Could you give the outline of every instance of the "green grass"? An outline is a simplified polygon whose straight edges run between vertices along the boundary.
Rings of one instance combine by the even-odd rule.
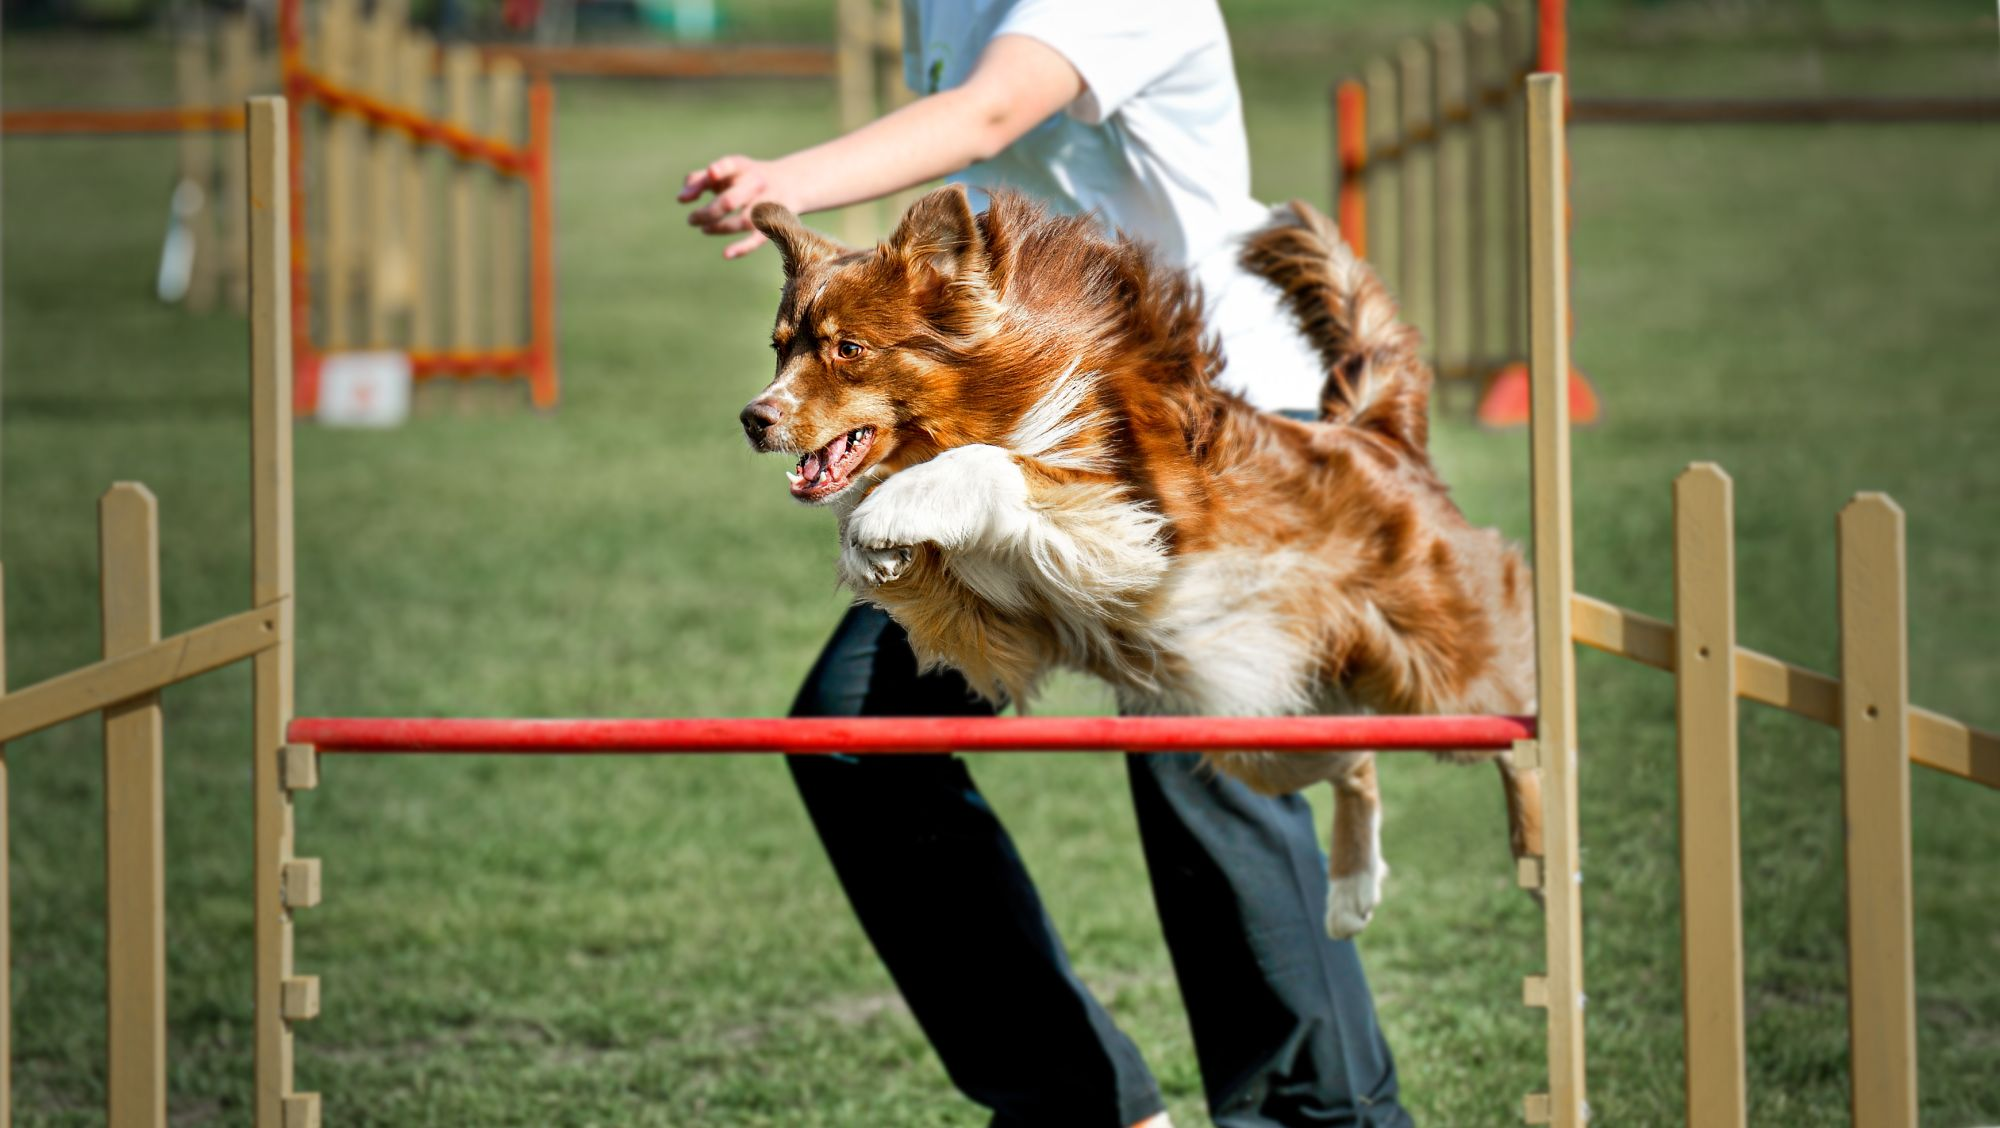
[[[785,499],[778,467],[744,452],[732,415],[763,379],[777,268],[767,256],[731,265],[683,225],[670,193],[680,171],[722,150],[775,151],[825,134],[832,109],[814,87],[576,85],[560,98],[559,222],[565,405],[553,416],[493,410],[493,397],[426,396],[420,418],[396,433],[298,432],[299,702],[304,713],[779,714],[838,609],[828,522]],[[299,1077],[341,1125],[974,1125],[856,928],[777,761],[339,760],[299,807],[300,849],[326,859],[326,902],[299,923],[299,967],[323,977],[326,1013],[299,1034]],[[1670,610],[1669,478],[1690,459],[1716,459],[1736,475],[1744,642],[1824,669],[1835,662],[1832,514],[1857,489],[1888,489],[1909,511],[1913,686],[1920,702],[1992,726],[1999,638],[2000,402],[1993,394],[2000,236],[1990,217],[2000,151],[1977,129],[1581,131],[1575,140],[1577,357],[1606,393],[1608,421],[1576,438],[1578,573],[1583,589],[1659,615]],[[241,609],[248,600],[243,325],[159,308],[146,297],[172,163],[168,143],[11,142],[5,151],[4,534],[12,685],[90,661],[96,648],[93,499],[113,479],[144,479],[161,499],[167,631]],[[1361,944],[1414,1109],[1425,1124],[1502,1125],[1541,1079],[1539,1022],[1517,1003],[1520,976],[1540,968],[1538,917],[1510,885],[1492,773],[1400,759],[1384,767],[1391,899]],[[1677,1123],[1681,1050],[1671,682],[1654,672],[1584,656],[1583,785],[1593,1102],[1605,1124]],[[1830,732],[1753,707],[1745,709],[1743,787],[1753,1121],[1818,1126],[1845,1115],[1838,752]],[[171,1089],[179,1122],[242,1124],[249,1089],[248,680],[240,668],[168,692]],[[102,1123],[102,869],[97,723],[87,720],[17,743],[9,751],[18,1123],[37,1126]],[[1107,758],[990,757],[976,769],[1037,875],[1081,971],[1147,1052],[1182,1124],[1206,1124],[1185,1023],[1154,919],[1119,766]],[[2000,1121],[2000,902],[1992,894],[2000,827],[1992,794],[1921,770],[1914,787],[1924,1121],[1953,1127]],[[1232,5],[1249,70],[1259,192],[1324,196],[1320,77],[1360,57],[1352,42],[1315,64],[1277,50],[1305,7],[1286,3],[1262,23]],[[4,56],[9,101],[141,100],[160,71],[149,47],[16,38]],[[1524,444],[1443,419],[1434,445],[1472,516],[1525,533]],[[1782,48],[1680,57],[1760,89],[1797,79]],[[1669,62],[1613,41],[1592,48],[1603,79],[1673,90]],[[1975,86],[1992,76],[1904,54],[1889,74]],[[1051,709],[1102,708],[1101,693],[1070,682]]]

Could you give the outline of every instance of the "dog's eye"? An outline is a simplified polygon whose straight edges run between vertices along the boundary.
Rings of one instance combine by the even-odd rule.
[[[845,360],[851,360],[861,355],[864,350],[863,346],[856,342],[851,341],[842,341],[837,345],[836,353],[839,358]]]

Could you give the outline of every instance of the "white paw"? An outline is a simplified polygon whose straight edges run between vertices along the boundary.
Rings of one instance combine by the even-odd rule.
[[[1381,900],[1381,887],[1388,874],[1388,866],[1377,858],[1373,867],[1356,874],[1332,878],[1329,883],[1326,927],[1329,937],[1337,940],[1350,938],[1360,933],[1370,921]]]
[[[877,488],[855,510],[845,525],[845,544],[871,550],[930,543],[945,549],[957,549],[986,538],[1003,537],[1027,516],[1027,484],[1008,450],[988,445],[973,445],[949,449],[926,462],[901,471]]]
[[[914,553],[914,546],[902,545],[879,548],[870,548],[849,543],[842,551],[841,566],[843,573],[853,583],[864,586],[880,586],[890,583],[900,576],[912,560]]]

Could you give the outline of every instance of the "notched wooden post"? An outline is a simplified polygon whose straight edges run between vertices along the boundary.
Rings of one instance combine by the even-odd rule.
[[[163,757],[160,698],[157,690],[111,705],[103,711],[106,902],[107,1095],[109,1123],[123,1128],[166,1124],[166,997]],[[103,655],[106,659],[147,647],[160,639],[157,502],[142,484],[126,482],[113,485],[100,499],[100,574]]]
[[[256,1022],[254,1128],[314,1128],[319,1122],[318,1096],[294,1092],[292,1035],[285,1008],[286,984],[294,978],[291,909],[303,900],[318,900],[318,866],[303,872],[294,856],[293,810],[282,758],[293,710],[294,578],[292,491],[292,371],[290,246],[286,210],[290,196],[285,102],[278,98],[254,98],[248,103],[246,139],[250,177],[249,224],[251,248],[251,414],[252,604],[276,612],[277,642],[253,658],[253,769]]]
[[[1528,83],[1528,105],[1531,326],[1531,434],[1539,745],[1543,772],[1546,946],[1548,993],[1549,1114],[1554,1125],[1573,1128],[1588,1120],[1585,1086],[1584,990],[1577,765],[1575,662],[1572,619],[1574,595],[1568,396],[1568,300],[1563,89],[1559,75],[1537,75]]]
[[[1904,516],[1898,505],[1882,494],[1860,494],[1842,510],[1838,518],[1844,815],[1845,819],[1852,1115],[1855,1128],[1912,1128],[1917,1122],[1917,1075],[1910,823],[1909,726]]]

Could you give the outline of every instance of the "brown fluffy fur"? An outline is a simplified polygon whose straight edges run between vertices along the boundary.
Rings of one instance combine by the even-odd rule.
[[[1321,215],[1297,202],[1244,245],[1244,266],[1272,282],[1325,363],[1322,422],[1308,425],[1260,412],[1213,382],[1224,360],[1204,329],[1199,296],[1183,272],[1161,266],[1142,243],[1104,237],[1094,219],[1051,215],[1021,197],[1001,192],[976,216],[959,188],[945,188],[917,202],[886,243],[851,252],[800,226],[784,208],[760,204],[753,218],[784,254],[787,280],[773,336],[779,374],[756,403],[755,446],[802,456],[841,436],[871,435],[833,502],[842,514],[842,579],[903,624],[924,661],[956,667],[985,695],[1025,702],[1049,666],[1073,666],[1109,681],[1127,711],[1163,713],[1528,712],[1533,704],[1528,569],[1496,533],[1468,526],[1431,467],[1426,448],[1430,374],[1385,290]],[[1289,792],[1323,779],[1336,785],[1330,930],[1349,935],[1367,921],[1379,894],[1378,802],[1369,755],[1232,752],[1210,760],[1264,792]],[[1540,852],[1537,781],[1501,756],[1515,853]]]

